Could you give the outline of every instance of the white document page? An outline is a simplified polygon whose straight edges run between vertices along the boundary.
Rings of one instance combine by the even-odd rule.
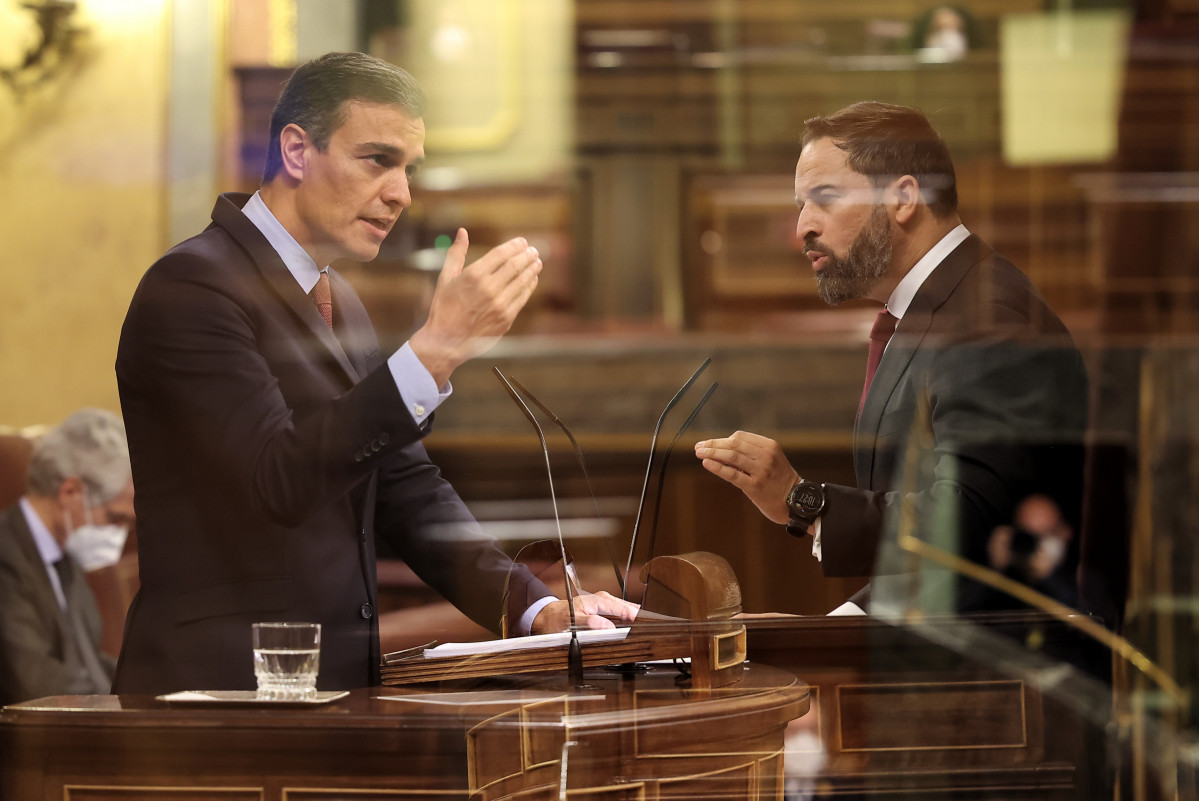
[[[571,632],[557,632],[555,633],[476,642],[454,643],[446,643],[424,650],[425,657],[462,656],[523,650],[528,649],[569,645]],[[620,641],[626,638],[630,627],[619,627],[611,629],[593,629],[579,630],[577,634],[581,645]]]

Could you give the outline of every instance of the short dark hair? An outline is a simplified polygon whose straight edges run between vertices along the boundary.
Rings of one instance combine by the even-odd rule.
[[[358,52],[335,52],[323,55],[298,67],[288,79],[272,112],[266,163],[263,178],[264,184],[272,180],[282,168],[280,137],[282,129],[293,122],[306,132],[319,150],[325,150],[332,135],[346,119],[346,103],[354,100],[395,105],[415,119],[424,115],[426,101],[424,91],[408,72],[383,60]]]
[[[802,145],[827,137],[839,148],[847,153],[847,164],[851,169],[870,178],[876,186],[903,175],[912,175],[924,190],[932,193],[925,199],[934,216],[941,218],[956,211],[958,204],[955,173],[948,147],[923,113],[917,109],[873,101],[863,101],[848,106],[828,116],[817,116],[805,121]]]

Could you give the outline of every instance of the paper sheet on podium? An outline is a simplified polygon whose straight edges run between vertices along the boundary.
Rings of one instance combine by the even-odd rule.
[[[558,632],[553,633],[476,642],[446,643],[424,650],[424,656],[428,658],[475,655],[569,645],[571,632]],[[577,632],[580,644],[585,646],[589,644],[620,641],[626,638],[630,629],[627,626],[609,629],[586,629]]]

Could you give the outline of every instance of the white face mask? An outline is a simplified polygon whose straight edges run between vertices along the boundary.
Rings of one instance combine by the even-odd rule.
[[[65,544],[65,549],[85,573],[94,570],[115,564],[121,556],[128,533],[128,528],[120,525],[97,525],[91,522],[91,511],[85,505],[85,518],[88,522],[71,531]],[[70,527],[70,514],[66,512],[66,523]]]
[[[926,47],[942,50],[948,59],[956,60],[962,58],[968,50],[968,40],[962,31],[954,29],[941,29],[931,33],[926,40]]]

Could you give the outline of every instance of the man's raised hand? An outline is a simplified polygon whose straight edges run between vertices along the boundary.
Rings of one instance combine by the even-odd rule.
[[[517,237],[497,246],[470,265],[464,265],[469,242],[466,230],[460,228],[447,252],[443,268],[438,278],[427,321],[410,339],[412,350],[432,375],[438,386],[444,386],[453,371],[464,362],[485,352],[508,331],[535,288],[543,265],[537,252],[523,237]]]

